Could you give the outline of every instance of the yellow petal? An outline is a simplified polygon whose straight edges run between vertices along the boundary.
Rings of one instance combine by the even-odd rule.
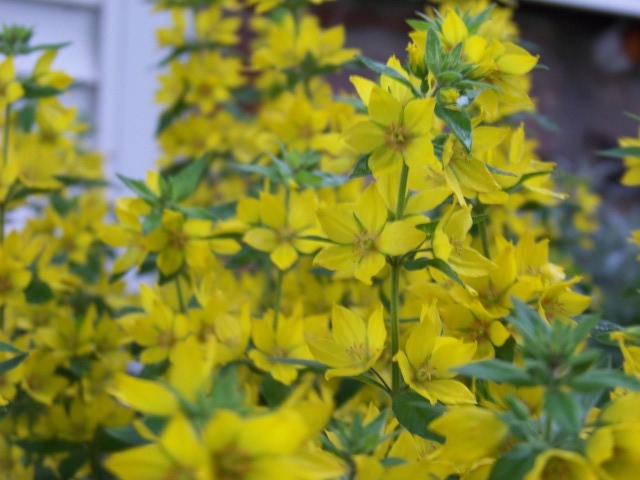
[[[142,379],[120,373],[115,375],[113,387],[108,390],[113,395],[119,400],[136,410],[145,413],[155,415],[166,416],[170,415],[178,410],[178,403],[175,397],[168,389],[153,381]]]
[[[369,115],[371,116],[373,121],[379,124],[384,128],[392,124],[398,126],[401,124],[402,114],[402,105],[392,96],[379,87],[374,87],[371,92],[370,99],[368,106]]]
[[[378,241],[378,248],[382,253],[394,256],[405,254],[419,247],[426,237],[426,233],[419,230],[414,226],[412,222],[405,220],[388,223],[380,235]]]
[[[383,128],[369,121],[363,121],[355,124],[349,127],[344,133],[342,138],[346,143],[358,152],[363,153],[369,153],[383,146],[385,139]]]
[[[325,233],[332,241],[343,244],[351,244],[355,241],[355,237],[359,231],[359,227],[354,219],[353,214],[338,207],[328,207],[318,209],[317,213],[317,217]]]
[[[261,227],[257,227],[249,230],[243,237],[243,241],[255,249],[265,252],[271,252],[277,247],[275,230],[273,230]]]
[[[359,280],[368,285],[371,285],[371,280],[385,265],[385,260],[384,256],[378,253],[373,252],[363,256],[356,265],[354,276]]]
[[[453,9],[448,10],[442,25],[442,33],[448,46],[453,47],[457,44],[466,40],[468,33],[468,29],[463,21],[456,13]]]
[[[277,267],[281,270],[285,270],[292,266],[298,258],[298,254],[297,252],[290,243],[285,243],[283,242],[276,247],[270,254],[270,258]]]
[[[314,258],[314,265],[318,265],[331,270],[341,270],[352,271],[355,266],[356,259],[354,255],[354,251],[353,246],[328,246],[321,250]]]
[[[409,130],[413,136],[420,136],[428,134],[432,127],[434,115],[435,97],[426,99],[412,100],[405,106],[403,124]]]

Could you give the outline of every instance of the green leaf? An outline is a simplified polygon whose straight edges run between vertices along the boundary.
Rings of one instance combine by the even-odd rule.
[[[55,298],[55,294],[49,285],[41,280],[36,276],[34,276],[25,291],[25,298],[29,304],[40,304],[45,303]]]
[[[427,425],[445,412],[445,407],[439,404],[433,405],[427,400],[416,392],[408,391],[395,396],[392,402],[392,409],[399,423],[411,433],[427,439],[439,442],[444,444],[444,438],[429,430]]]
[[[544,409],[556,422],[562,429],[573,434],[577,434],[581,431],[582,425],[580,407],[571,394],[562,391],[555,388],[550,388],[545,391],[544,400]]]
[[[568,384],[573,389],[583,392],[595,392],[600,390],[613,389],[618,387],[634,391],[640,391],[640,380],[622,372],[604,368],[602,369],[595,369],[589,370],[583,374],[572,379]]]
[[[369,169],[368,164],[369,154],[365,155],[362,155],[359,157],[353,170],[349,177],[350,179],[369,176],[372,175],[372,171]]]
[[[447,124],[447,125],[468,153],[471,151],[472,145],[472,130],[471,121],[469,115],[466,111],[445,108],[440,105],[436,105],[435,110],[436,115]]]
[[[230,364],[221,369],[213,380],[213,384],[210,395],[210,406],[214,408],[219,408],[236,410],[242,407],[245,400],[245,395],[238,378],[236,365]]]
[[[63,91],[50,86],[41,86],[34,82],[28,81],[24,81],[22,84],[24,91],[24,98],[33,99],[38,99],[56,96],[62,93]]]
[[[406,21],[412,28],[418,31],[427,31],[430,27],[431,26],[428,22],[421,20],[410,19]]]
[[[95,444],[101,452],[114,452],[123,450],[131,447],[144,445],[150,443],[150,441],[141,436],[137,429],[130,424],[124,426],[108,428],[99,428],[94,438]]]
[[[444,71],[446,72],[442,72],[437,75],[437,80],[439,84],[448,84],[456,81],[460,79],[461,79],[461,74],[455,71]]]
[[[36,110],[34,102],[30,102],[18,111],[16,118],[18,127],[24,132],[29,133],[32,129],[35,122],[35,116]]]
[[[364,65],[371,70],[375,72],[395,80],[409,88],[416,96],[421,97],[423,96],[419,89],[415,86],[403,75],[395,69],[384,64],[371,59],[361,54],[356,54],[355,57]]]
[[[6,352],[10,353],[21,354],[25,353],[8,343],[0,341],[0,352]]]
[[[439,37],[434,28],[430,28],[427,32],[425,48],[425,63],[429,72],[435,75],[440,71],[443,53],[442,45]]]
[[[71,42],[62,42],[64,43],[47,44],[35,45],[30,47],[26,49],[24,53],[30,53],[38,51],[47,50],[58,50],[67,46],[71,44]]]
[[[225,267],[228,269],[236,269],[247,265],[253,262],[258,260],[264,256],[264,253],[247,246],[242,246],[241,250],[232,256],[226,264]]]
[[[463,376],[493,381],[497,383],[509,383],[518,386],[534,386],[536,383],[527,371],[511,363],[499,360],[492,359],[467,364],[463,366],[452,368],[452,370]]]
[[[173,198],[176,202],[181,202],[188,198],[195,190],[207,170],[209,159],[209,154],[204,154],[197,160],[191,163],[171,179],[172,192]]]
[[[1,362],[0,363],[0,375],[1,375],[13,369],[25,360],[28,355],[27,353],[22,353],[12,358]]]
[[[161,114],[158,123],[156,127],[155,136],[158,137],[165,130],[169,127],[180,117],[183,112],[187,110],[188,106],[184,100],[184,93],[176,100],[177,101]]]
[[[624,112],[625,115],[630,118],[639,122],[640,122],[640,116],[636,114],[629,112]]]
[[[451,267],[450,265],[441,259],[437,258],[434,259],[422,258],[412,260],[408,261],[403,264],[407,270],[419,270],[428,267],[434,268],[440,271],[459,284],[464,288],[466,288],[464,283],[455,271]]]
[[[601,317],[600,313],[594,313],[596,314],[583,315],[576,319],[577,323],[573,327],[570,332],[570,337],[567,343],[567,350],[574,351],[578,346],[591,332],[600,321]]]
[[[19,440],[15,442],[19,446],[25,450],[34,453],[47,454],[64,452],[75,451],[81,448],[81,443],[53,438],[55,439],[41,440],[36,440],[32,441],[28,440]]]
[[[145,217],[142,223],[142,231],[143,235],[147,235],[161,226],[162,220],[162,212],[158,211],[155,211]]]
[[[269,407],[274,408],[283,403],[287,399],[291,392],[292,388],[276,380],[270,375],[264,375],[261,387],[262,394],[266,400]]]
[[[142,181],[129,178],[119,174],[116,176],[123,182],[126,187],[134,193],[140,198],[148,203],[153,204],[158,202],[158,198],[154,192]]]
[[[596,152],[600,156],[616,158],[633,157],[640,157],[640,146],[632,146],[628,147],[622,147],[614,149],[600,151]]]
[[[500,175],[513,177],[517,179],[518,175],[511,172],[505,171],[494,167],[490,165],[485,163],[486,168],[492,173]]]
[[[438,134],[433,138],[432,142],[434,150],[434,153],[440,162],[442,163],[442,157],[444,146],[449,136],[450,135],[444,134]]]
[[[522,480],[525,476],[533,467],[538,451],[532,445],[526,444],[518,444],[506,453],[497,459],[492,468],[488,480]]]
[[[430,222],[416,225],[415,228],[422,231],[427,233],[428,234],[433,235],[439,223],[439,221],[434,221]],[[421,268],[416,268],[418,269],[423,268],[425,267],[419,267]]]
[[[336,187],[345,183],[344,177],[340,175],[324,172],[318,170],[312,171],[303,170],[297,173],[294,178],[297,183],[317,188],[328,187]]]

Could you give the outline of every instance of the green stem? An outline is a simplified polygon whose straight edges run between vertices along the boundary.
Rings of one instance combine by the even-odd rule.
[[[7,104],[5,109],[3,139],[3,157],[1,166],[3,167],[8,164],[9,143],[10,137],[10,124],[11,108],[11,104]]]
[[[281,306],[282,288],[284,273],[282,270],[278,269],[276,281],[276,285],[273,310],[273,330],[277,331],[280,309]]]
[[[407,165],[403,163],[400,180],[398,191],[397,202],[395,216],[395,220],[401,220],[403,217],[406,199],[407,186],[409,169]]]
[[[390,304],[391,326],[391,339],[392,359],[395,357],[399,350],[399,340],[400,320],[399,316],[400,302],[400,277],[401,265],[395,261],[391,265],[391,287]],[[397,362],[392,360],[392,397],[400,392],[400,368]]]
[[[182,290],[180,284],[179,278],[177,275],[174,280],[175,282],[178,300],[180,312],[182,313],[186,313],[186,308],[185,304]]]
[[[491,254],[487,228],[487,220],[483,220],[477,224],[483,250],[483,253],[486,258],[491,259]],[[482,203],[478,202],[477,207],[479,214],[485,213],[486,209]]]
[[[400,390],[400,371],[399,364],[393,360],[399,350],[400,322],[400,276],[402,265],[399,257],[393,257],[390,264],[391,270],[390,314],[391,332],[392,380],[391,392],[394,397]],[[397,202],[395,216],[396,221],[402,220],[404,213],[409,169],[407,165],[403,163],[398,191]]]

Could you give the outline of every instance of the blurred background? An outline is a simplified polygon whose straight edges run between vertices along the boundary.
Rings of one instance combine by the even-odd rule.
[[[628,244],[629,230],[640,228],[640,188],[621,187],[619,182],[623,169],[621,160],[598,157],[596,151],[616,147],[618,137],[638,136],[639,123],[624,115],[624,111],[640,114],[640,0],[521,0],[515,16],[526,48],[541,55],[541,62],[549,68],[534,71],[532,98],[536,99],[543,120],[528,121],[531,134],[540,140],[540,155],[570,173],[565,179],[568,186],[586,183],[600,197],[599,220],[601,227],[594,235],[590,245],[574,241],[569,231],[559,247],[577,259],[577,267],[586,272],[602,290],[600,297],[607,316],[616,321],[640,324],[640,265],[635,260],[638,248]],[[60,54],[54,66],[70,73],[77,81],[66,102],[79,106],[82,115],[93,127],[86,140],[105,154],[110,179],[117,172],[140,179],[153,164],[158,153],[153,135],[159,111],[153,102],[158,62],[162,55],[156,46],[154,29],[168,24],[169,18],[160,14],[151,14],[151,4],[142,0],[0,0],[0,23],[16,23],[35,27],[35,43],[72,42]],[[359,48],[368,56],[384,62],[392,53],[403,58],[409,29],[405,20],[424,7],[424,2],[412,0],[341,0],[316,7],[325,25],[346,24],[348,46]],[[36,62],[35,54],[17,64],[19,73],[27,74]],[[349,89],[345,76],[342,81],[344,88]],[[113,197],[122,194],[121,190],[112,192]]]

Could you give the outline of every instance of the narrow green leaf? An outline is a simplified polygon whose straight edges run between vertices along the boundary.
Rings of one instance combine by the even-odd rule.
[[[420,20],[410,19],[406,21],[411,27],[418,31],[427,31],[430,27],[431,26],[428,22]]]
[[[25,50],[25,53],[30,53],[38,51],[47,50],[58,50],[67,46],[71,44],[71,42],[62,42],[64,43],[46,44],[36,45],[32,46]]]
[[[119,427],[105,428],[104,431],[108,436],[113,438],[127,445],[132,446],[136,446],[143,445],[148,443],[150,441],[141,436],[137,429],[131,425],[126,425]]]
[[[122,181],[125,186],[143,200],[148,203],[153,204],[157,202],[158,198],[154,192],[142,181],[129,178],[120,174],[117,174],[117,177]]]
[[[434,221],[430,222],[416,225],[415,228],[416,228],[431,235],[433,235],[439,223],[439,221]],[[425,267],[419,267],[421,268],[416,268],[418,269],[423,268]]]
[[[29,133],[32,129],[34,125],[35,121],[35,116],[36,110],[34,102],[30,102],[17,112],[17,124],[20,129],[25,132]]]
[[[435,112],[438,117],[444,121],[468,153],[471,151],[472,145],[472,130],[471,121],[469,115],[466,111],[445,108],[440,105],[436,105]]]
[[[12,358],[1,362],[0,363],[0,375],[5,373],[13,369],[25,360],[28,355],[27,353],[22,353]]]
[[[24,98],[33,99],[38,99],[56,96],[62,93],[64,91],[48,86],[41,86],[34,82],[26,81],[22,83],[24,91]]]
[[[554,388],[550,388],[545,391],[544,400],[544,409],[562,429],[573,434],[580,433],[582,425],[580,407],[574,398],[570,394]]]
[[[268,357],[268,360],[274,362],[286,364],[320,369],[321,370],[325,370],[329,368],[327,365],[320,362],[309,360],[291,358],[281,357]]]
[[[497,168],[485,163],[486,168],[492,173],[500,175],[513,177],[516,178],[519,176],[515,174],[514,173],[505,171]]]
[[[392,402],[392,409],[399,423],[411,433],[427,439],[439,442],[444,444],[444,438],[429,430],[427,425],[444,413],[445,407],[439,404],[433,405],[427,400],[416,392],[408,391],[395,396]]]
[[[190,164],[171,179],[173,199],[177,202],[181,202],[188,198],[195,190],[207,170],[209,159],[209,154],[204,154],[198,159]]]
[[[372,175],[372,171],[369,169],[368,164],[369,155],[361,155],[358,160],[352,172],[349,177],[350,179],[369,176]]]
[[[451,267],[450,265],[441,259],[437,258],[434,259],[422,258],[407,261],[402,265],[408,270],[419,270],[428,267],[434,268],[442,272],[450,278],[465,288],[465,284],[458,275]]]
[[[0,341],[0,352],[6,352],[10,353],[21,354],[25,353],[8,343]]]
[[[228,269],[236,269],[247,265],[262,258],[264,255],[263,253],[257,250],[251,248],[247,246],[243,246],[240,251],[233,255],[226,264],[225,267]]]
[[[525,476],[533,467],[538,451],[532,446],[528,444],[518,444],[506,453],[497,459],[492,468],[488,480],[522,480]]]
[[[463,376],[493,381],[497,383],[509,383],[518,386],[532,386],[536,384],[535,380],[531,377],[527,371],[511,363],[494,359],[470,363],[462,366],[451,369]]]
[[[640,122],[640,115],[635,114],[630,112],[624,112],[625,115],[630,118],[639,122]]]
[[[569,386],[574,389],[583,392],[592,392],[609,389],[613,389],[618,387],[634,391],[640,391],[640,380],[622,372],[609,369],[592,369],[579,376],[574,378],[569,382]]]
[[[425,63],[428,69],[432,74],[437,75],[441,67],[443,52],[442,45],[438,35],[434,28],[430,28],[427,32],[425,48]]]
[[[361,54],[356,54],[355,57],[364,65],[371,70],[399,82],[409,88],[416,96],[421,97],[422,95],[419,89],[415,86],[403,75],[395,69],[384,64],[371,59]]]
[[[623,147],[607,150],[595,152],[600,156],[616,158],[633,157],[640,157],[640,146],[632,146],[628,147]]]

